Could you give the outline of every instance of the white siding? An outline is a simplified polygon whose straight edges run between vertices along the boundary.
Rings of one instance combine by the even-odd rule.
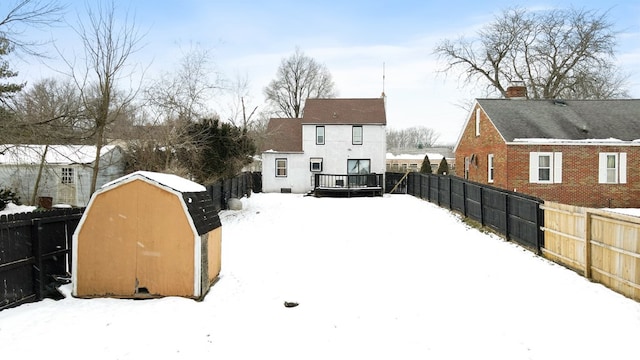
[[[352,125],[325,125],[325,145],[316,145],[316,123],[302,126],[303,153],[266,152],[262,154],[262,188],[264,192],[280,192],[285,187],[295,193],[305,193],[313,189],[312,177],[316,174],[347,174],[347,159],[369,159],[371,163],[371,173],[384,174],[386,170],[386,134],[385,127],[381,125],[362,125],[363,130],[362,145],[352,145]],[[276,158],[288,158],[288,173],[286,177],[275,177],[275,162]],[[322,172],[312,172],[310,168],[311,158],[322,158]]]

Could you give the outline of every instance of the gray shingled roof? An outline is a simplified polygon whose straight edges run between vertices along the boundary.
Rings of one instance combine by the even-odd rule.
[[[330,99],[306,99],[303,118],[303,123],[308,124],[375,124],[386,125],[386,116],[384,98],[332,98]]]
[[[477,99],[479,104],[507,142],[511,142],[515,139],[564,139],[571,140],[604,139],[614,138],[625,141],[640,140],[640,99],[602,100],[565,100],[561,101],[547,100],[484,99]]]

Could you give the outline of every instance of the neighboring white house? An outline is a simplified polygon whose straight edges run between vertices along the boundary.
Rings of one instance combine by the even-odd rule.
[[[0,188],[9,188],[17,193],[23,203],[30,203],[38,182],[36,197],[50,197],[53,204],[65,204],[73,206],[87,206],[91,195],[90,191],[93,165],[96,153],[96,147],[87,145],[13,145],[5,144],[0,146]],[[101,156],[96,188],[124,175],[124,161],[122,149],[118,146],[110,145],[103,147],[100,152]]]
[[[262,188],[264,192],[283,192],[304,193],[314,189],[314,174],[348,175],[359,174],[385,174],[386,136],[386,118],[384,98],[361,98],[359,99],[307,99],[303,118],[275,118],[270,120],[267,132],[269,137],[262,151]]]

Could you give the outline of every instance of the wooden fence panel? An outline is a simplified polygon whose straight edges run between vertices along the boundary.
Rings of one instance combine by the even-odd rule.
[[[549,202],[544,203],[544,227],[545,245],[543,251],[544,256],[555,262],[562,264],[581,273],[585,276],[635,300],[640,300],[640,218],[594,209],[573,206]]]
[[[482,192],[482,208],[484,224],[498,232],[503,234],[508,235],[507,226],[507,201],[508,195],[505,193],[486,188],[484,188]]]
[[[640,218],[629,218],[616,214],[594,213],[586,212],[591,218],[589,222],[591,235],[589,243],[591,247],[591,269],[592,279],[618,292],[640,301],[640,238],[639,234],[640,224]]]
[[[55,289],[57,280],[53,276],[63,276],[70,272],[70,259],[71,239],[84,210],[78,207],[77,209],[54,210],[45,212],[34,212],[0,217],[0,310],[28,302],[37,301],[47,297],[58,297],[59,295]]]
[[[585,252],[584,241],[586,232],[585,223],[585,215],[586,209],[580,207],[556,203],[545,202],[544,207],[544,246],[542,250],[544,256],[553,261],[564,265],[581,273],[585,272]]]
[[[476,221],[484,225],[483,217],[482,196],[482,187],[475,184],[467,183],[465,184],[466,190],[466,202],[465,206],[467,210],[467,216],[471,219]]]
[[[465,183],[459,179],[451,178],[451,196],[450,194],[451,200],[451,209],[457,211],[466,216],[466,203],[465,199],[466,195],[465,187]]]
[[[438,204],[443,207],[451,208],[451,181],[449,176],[441,176],[433,175],[436,176],[439,189],[438,196]]]
[[[34,260],[31,238],[31,220],[17,220],[12,216],[9,217],[3,216],[0,220],[0,310],[9,307],[36,300],[36,291],[33,285],[33,281],[35,277]]]

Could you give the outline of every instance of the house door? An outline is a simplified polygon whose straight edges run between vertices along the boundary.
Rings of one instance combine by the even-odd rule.
[[[370,159],[349,159],[347,164],[348,168],[348,175],[365,175],[370,174]],[[352,186],[363,186],[367,184],[367,176],[349,176],[349,184]]]
[[[62,204],[66,204],[76,206],[77,204],[76,179],[76,169],[71,167],[61,168],[60,181],[57,187],[57,194],[56,202]]]

